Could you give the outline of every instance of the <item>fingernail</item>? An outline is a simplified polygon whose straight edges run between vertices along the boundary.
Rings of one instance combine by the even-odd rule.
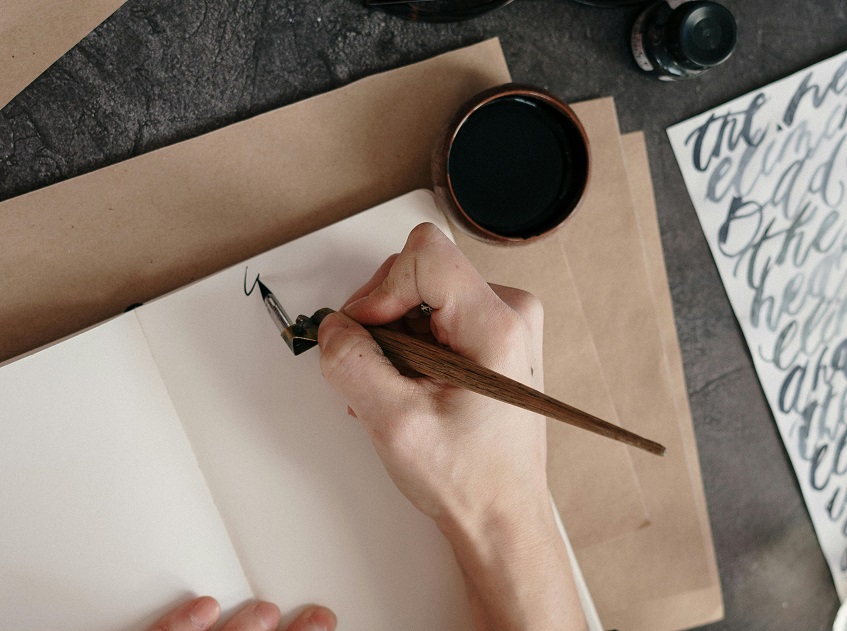
[[[370,296],[364,296],[354,301],[343,308],[342,311],[348,315],[352,315],[357,307],[362,305]]]
[[[267,631],[271,631],[277,628],[280,618],[279,609],[271,603],[265,602],[259,602],[255,605],[254,612],[262,626]]]
[[[324,608],[316,608],[310,615],[308,619],[307,625],[304,631],[332,631],[336,628],[337,620],[332,612]]]
[[[219,605],[212,597],[202,597],[193,606],[189,613],[189,616],[193,624],[200,629],[206,629],[214,623],[219,613]]]

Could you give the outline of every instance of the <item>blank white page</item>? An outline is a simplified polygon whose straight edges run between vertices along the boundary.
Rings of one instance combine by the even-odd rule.
[[[417,191],[266,253],[140,308],[137,312],[152,351],[256,596],[274,600],[286,613],[308,603],[326,604],[337,612],[341,630],[396,631],[446,631],[471,628],[463,581],[450,549],[430,520],[421,515],[393,486],[360,423],[346,415],[346,405],[320,375],[317,348],[295,358],[270,319],[257,290],[248,298],[243,292],[246,265],[250,283],[258,273],[293,317],[328,306],[335,308],[368,279],[389,255],[400,250],[413,226],[428,220],[449,231],[429,192]]]
[[[147,628],[164,611],[190,595],[209,592],[229,608],[252,595],[134,315],[129,313],[41,351],[0,368],[0,569],[0,627],[17,631],[133,631]]]

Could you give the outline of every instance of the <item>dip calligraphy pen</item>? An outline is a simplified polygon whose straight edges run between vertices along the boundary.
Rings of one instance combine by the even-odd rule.
[[[394,365],[457,387],[465,389],[555,419],[658,455],[665,455],[664,446],[572,407],[521,383],[479,365],[449,350],[394,330],[375,326],[366,327],[386,356]],[[317,345],[319,323],[334,310],[327,308],[320,309],[311,317],[300,315],[294,321],[289,317],[276,297],[261,281],[256,280],[264,303],[287,345],[297,355]]]

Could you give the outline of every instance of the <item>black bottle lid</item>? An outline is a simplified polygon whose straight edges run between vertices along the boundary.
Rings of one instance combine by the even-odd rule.
[[[587,5],[604,8],[612,8],[621,7],[638,4],[644,4],[645,0],[576,0],[576,2]]]
[[[702,68],[708,68],[719,65],[730,57],[737,45],[737,25],[731,12],[720,4],[706,0],[683,3],[679,10],[679,48],[686,59],[691,63]]]

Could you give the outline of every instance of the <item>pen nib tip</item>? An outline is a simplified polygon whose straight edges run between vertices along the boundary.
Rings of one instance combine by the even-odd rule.
[[[259,280],[257,280],[257,283],[262,299],[264,299],[271,293],[269,289]]]

